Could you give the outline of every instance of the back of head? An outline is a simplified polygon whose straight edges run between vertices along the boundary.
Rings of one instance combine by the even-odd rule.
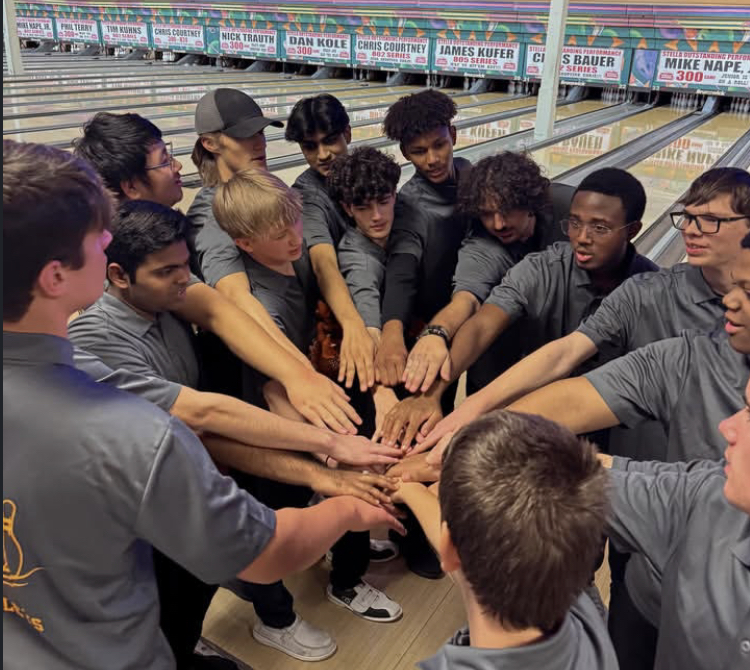
[[[363,205],[371,201],[387,197],[396,192],[401,172],[401,168],[392,157],[372,147],[361,147],[336,159],[332,165],[327,180],[327,189],[333,200],[349,205]]]
[[[162,133],[154,124],[141,116],[133,113],[119,114],[100,112],[83,125],[83,136],[74,140],[73,145],[75,154],[89,162],[97,171],[107,187],[116,194],[118,198],[125,198],[120,183],[136,179],[147,181],[146,167],[148,154],[154,144],[162,138]]]
[[[484,206],[489,202],[500,208],[500,213],[504,215],[514,210],[525,210],[533,212],[538,216],[544,213],[550,206],[550,198],[549,193],[550,181],[544,177],[538,164],[526,154],[506,151],[501,153],[483,158],[471,168],[471,173],[459,182],[458,209],[463,214],[476,217]]]
[[[160,251],[176,243],[187,239],[190,224],[186,217],[179,211],[154,202],[139,200],[124,202],[115,214],[110,228],[113,238],[106,250],[108,263],[116,263],[121,266],[134,283],[136,272],[150,254]]]
[[[645,211],[646,203],[646,192],[640,181],[628,172],[620,168],[606,167],[595,171],[586,176],[576,189],[576,193],[583,191],[592,192],[619,198],[625,211],[627,223],[640,221]]]
[[[330,94],[321,94],[316,96],[300,99],[294,106],[287,121],[285,132],[285,139],[290,142],[301,143],[305,138],[321,133],[324,137],[340,135],[350,124],[350,119],[342,103],[334,96]]]
[[[461,569],[483,611],[511,629],[539,628],[548,632],[558,626],[575,599],[589,582],[601,545],[607,510],[607,479],[593,446],[557,424],[536,416],[498,410],[482,417],[457,433],[444,455],[439,496],[442,515],[461,562]]]
[[[682,198],[681,203],[686,206],[697,206],[704,205],[722,195],[729,195],[732,209],[739,214],[750,217],[750,174],[747,170],[731,167],[722,167],[709,170],[698,177],[691,185],[686,195]]]
[[[68,152],[41,145],[3,140],[3,219],[4,281],[3,320],[12,322],[21,320],[32,301],[32,290],[42,268],[52,260],[58,260],[73,269],[81,268],[84,263],[82,244],[85,236],[91,231],[100,230],[109,225],[113,205],[111,196],[104,188],[100,178],[88,164]]]
[[[388,138],[398,142],[403,146],[407,145],[419,136],[442,127],[450,126],[457,112],[455,101],[444,93],[434,89],[430,89],[402,97],[389,108],[383,123],[384,131]]]
[[[238,172],[227,182],[218,186],[213,203],[213,212],[219,225],[233,239],[260,238],[271,234],[297,222],[301,216],[302,210],[301,198],[297,192],[289,187],[280,179],[267,171],[255,169],[246,169]]]

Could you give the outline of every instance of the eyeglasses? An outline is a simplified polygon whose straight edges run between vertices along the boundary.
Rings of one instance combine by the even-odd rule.
[[[584,228],[588,229],[595,237],[603,238],[608,236],[614,232],[628,227],[635,222],[631,222],[616,228],[612,228],[604,224],[598,223],[591,224],[582,222],[577,219],[568,218],[560,222],[563,233],[568,236],[572,233],[577,234],[581,232]]]
[[[167,152],[168,158],[166,161],[154,166],[146,167],[145,171],[157,170],[166,167],[173,167],[176,159],[173,154],[173,147],[172,142],[164,143]]]
[[[687,229],[693,222],[702,234],[717,234],[721,225],[725,223],[737,221],[748,218],[747,216],[723,217],[717,217],[710,215],[694,215],[684,211],[670,212],[670,215],[673,226],[679,230],[683,231]]]

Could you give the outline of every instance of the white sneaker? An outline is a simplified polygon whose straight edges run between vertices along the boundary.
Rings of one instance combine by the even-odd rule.
[[[350,589],[335,589],[329,584],[326,589],[327,598],[332,602],[349,610],[367,620],[377,622],[394,622],[402,616],[402,607],[383,593],[366,582],[362,581]]]
[[[326,632],[313,626],[297,615],[293,625],[280,629],[267,626],[259,620],[252,629],[253,638],[260,643],[278,650],[300,661],[320,661],[330,657],[337,651],[337,645],[331,636]]]

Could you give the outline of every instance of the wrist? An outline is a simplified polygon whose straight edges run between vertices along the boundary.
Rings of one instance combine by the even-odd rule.
[[[447,348],[448,347],[451,339],[450,334],[444,326],[435,324],[429,324],[423,328],[423,329],[417,337],[417,341],[428,336],[434,336],[442,338]]]
[[[382,338],[397,339],[403,340],[403,325],[401,321],[397,320],[392,320],[384,323],[382,330]]]

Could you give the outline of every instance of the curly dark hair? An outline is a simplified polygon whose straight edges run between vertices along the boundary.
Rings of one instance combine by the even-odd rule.
[[[538,164],[526,154],[506,151],[499,154],[483,158],[472,168],[470,173],[460,180],[457,207],[459,212],[468,216],[478,217],[482,205],[488,200],[494,200],[502,215],[517,209],[528,210],[538,215],[548,210],[550,203],[549,187],[551,181],[544,177]]]
[[[347,155],[339,156],[331,166],[327,181],[327,190],[333,200],[350,205],[363,205],[370,201],[388,196],[395,192],[401,175],[401,169],[392,156],[371,147],[365,146],[356,149]]]
[[[388,138],[406,145],[421,135],[441,127],[450,126],[452,120],[458,112],[454,100],[444,93],[434,89],[430,89],[402,97],[389,108],[383,124],[384,131]]]

